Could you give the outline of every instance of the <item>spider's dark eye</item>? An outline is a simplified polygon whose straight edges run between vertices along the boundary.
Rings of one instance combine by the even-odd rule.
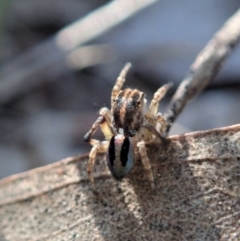
[[[120,100],[120,98],[118,97],[113,100],[113,101],[118,104]]]
[[[140,106],[141,102],[139,101],[137,101],[137,105]]]

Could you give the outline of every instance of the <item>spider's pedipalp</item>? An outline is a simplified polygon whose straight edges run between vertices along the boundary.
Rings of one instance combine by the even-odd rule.
[[[104,107],[100,109],[99,114],[104,117],[109,126],[111,126],[111,113],[109,109],[105,107]]]
[[[124,67],[121,71],[112,90],[111,97],[111,106],[113,105],[115,98],[121,89],[123,85],[123,84],[125,81],[126,76],[128,72],[131,67],[131,63],[126,63]]]
[[[99,114],[104,117],[105,121],[100,124],[101,131],[102,131],[104,135],[106,140],[110,140],[113,135],[115,134],[115,130],[113,129],[112,125],[111,121],[112,123],[111,113],[109,109],[105,107],[100,109]]]

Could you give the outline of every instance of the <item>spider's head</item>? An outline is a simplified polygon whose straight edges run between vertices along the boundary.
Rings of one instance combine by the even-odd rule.
[[[145,94],[137,89],[133,89],[127,88],[127,89],[120,91],[116,97],[113,104],[112,109],[113,121],[113,125],[116,129],[117,131],[121,128],[122,128],[125,136],[129,136],[131,137],[135,135],[140,129],[143,123],[143,118],[144,116],[143,111]]]
[[[134,165],[134,150],[131,138],[127,137],[125,137],[121,134],[120,134],[113,136],[110,141],[107,154],[107,163],[110,171],[114,177],[118,180],[120,180],[124,178],[132,169]]]

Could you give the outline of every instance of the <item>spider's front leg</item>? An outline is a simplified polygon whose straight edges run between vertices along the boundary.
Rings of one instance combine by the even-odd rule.
[[[109,143],[109,141],[114,134],[114,132],[111,126],[111,115],[110,111],[106,108],[101,108],[99,113],[100,115],[93,124],[91,128],[86,134],[84,137],[84,140],[93,146],[89,154],[89,158],[87,166],[87,171],[89,179],[93,185],[93,189],[95,189],[93,175],[92,177],[92,173],[96,159],[97,153],[103,153],[107,151]],[[96,130],[100,127],[105,137],[106,141],[99,141],[95,139],[92,139],[92,135],[96,132]]]
[[[99,112],[100,115],[93,124],[89,131],[85,134],[84,138],[84,142],[85,141],[91,144],[90,141],[92,137],[92,136],[96,131],[99,127],[100,127],[104,135],[106,140],[110,140],[110,139],[112,136],[114,131],[113,130],[111,124],[111,114],[109,109],[104,107],[105,108],[101,108]],[[106,124],[107,122],[107,126]]]
[[[84,141],[90,143],[90,141],[92,137],[92,136],[100,126],[105,120],[103,116],[99,116],[93,124],[89,131],[84,135]]]
[[[131,67],[131,63],[126,63],[124,67],[121,71],[112,90],[111,97],[111,108],[117,95],[121,89],[123,85],[123,84],[125,81],[126,76],[128,72]]]

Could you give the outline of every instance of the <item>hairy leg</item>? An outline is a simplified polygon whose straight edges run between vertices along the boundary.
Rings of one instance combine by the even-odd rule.
[[[93,124],[90,130],[86,133],[84,137],[84,141],[91,143],[90,142],[90,141],[92,137],[92,136],[96,131],[99,127],[99,126],[105,122],[105,120],[103,116],[99,116]]]
[[[92,184],[93,189],[95,189],[94,181],[92,173],[95,164],[97,153],[106,152],[108,147],[109,142],[107,141],[103,141],[101,142],[97,140],[93,139],[92,139],[88,142],[93,146],[89,154],[89,159],[87,165],[87,169],[88,177]]]
[[[91,181],[93,189],[95,189],[94,180],[92,174],[92,173],[96,159],[97,153],[102,153],[107,152],[109,141],[114,134],[113,129],[112,131],[110,120],[111,122],[111,115],[110,111],[106,108],[102,108],[101,110],[100,108],[100,115],[93,124],[91,128],[86,134],[84,137],[85,141],[92,145],[92,148],[89,154],[89,158],[87,166],[87,171],[90,182]],[[94,139],[92,139],[92,135],[96,132],[96,130],[100,127],[105,137],[106,141],[101,141]]]
[[[168,90],[171,86],[172,84],[170,83],[165,85],[164,85],[156,91],[151,102],[149,106],[149,108],[146,114],[146,117],[149,118],[150,118],[157,113],[159,107],[159,103],[160,101],[165,95]]]
[[[141,141],[137,143],[138,150],[144,167],[147,172],[148,172],[148,178],[151,183],[151,186],[153,190],[154,188],[154,179],[151,166],[150,161],[147,154],[145,143],[144,141]]]
[[[124,67],[121,71],[112,90],[111,99],[111,105],[112,107],[115,98],[121,89],[123,85],[123,84],[125,81],[126,75],[129,70],[131,66],[131,63],[126,63]]]
[[[114,132],[111,126],[111,114],[109,109],[104,107],[105,108],[101,108],[99,112],[100,115],[93,124],[89,131],[85,134],[84,139],[87,142],[89,142],[91,139],[93,135],[99,127],[100,127],[106,139],[106,140],[110,140]]]
[[[164,133],[165,133],[166,127],[166,121],[160,112],[158,113],[155,115],[154,114],[155,123],[155,127],[157,123],[161,123],[159,124],[161,125],[159,130],[158,130],[161,134]]]

